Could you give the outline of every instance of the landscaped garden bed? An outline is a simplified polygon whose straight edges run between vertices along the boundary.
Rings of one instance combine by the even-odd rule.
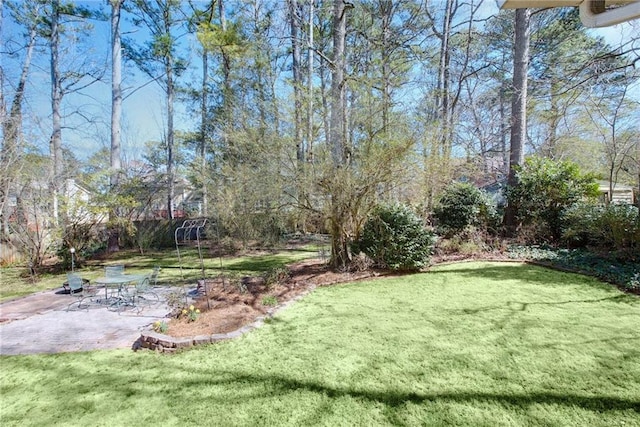
[[[175,349],[233,338],[269,320],[273,312],[284,304],[305,294],[316,287],[380,276],[384,272],[373,270],[338,272],[330,269],[326,264],[326,260],[310,259],[291,264],[285,267],[277,267],[259,276],[248,276],[236,278],[222,276],[199,283],[200,295],[191,306],[179,305],[167,322],[160,327],[156,324],[154,330],[162,334],[143,334],[142,340],[155,341],[160,340],[160,344],[147,346],[148,348]],[[434,256],[431,267],[444,263],[478,260],[531,262],[567,271],[577,272],[593,276],[617,285],[627,292],[640,293],[640,287],[624,286],[626,279],[633,285],[634,271],[640,271],[640,266],[630,263],[619,263],[582,251],[571,251],[546,248],[512,246],[507,252],[486,252],[465,256],[461,254],[442,254]]]
[[[312,259],[295,263],[285,267],[279,267],[261,276],[245,277],[234,279],[223,277],[201,281],[199,285],[199,297],[190,306],[180,305],[175,309],[166,325],[155,325],[156,331],[174,338],[189,338],[198,343],[205,337],[215,337],[211,340],[226,339],[224,335],[237,331],[246,326],[271,315],[274,310],[290,301],[307,293],[315,287],[348,282],[377,276],[382,273],[373,270],[350,272],[337,272],[330,269],[322,259]],[[165,339],[167,344],[172,341]]]

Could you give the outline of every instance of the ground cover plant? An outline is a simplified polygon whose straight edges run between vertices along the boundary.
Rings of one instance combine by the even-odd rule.
[[[157,423],[164,425],[412,425],[528,426],[569,425],[590,426],[637,425],[640,418],[640,299],[591,278],[518,263],[465,263],[437,267],[427,273],[398,276],[319,288],[273,318],[271,322],[237,340],[194,349],[171,356],[125,350],[0,358],[1,425],[123,425]]]
[[[581,249],[568,249],[545,246],[511,246],[507,255],[515,259],[538,261],[561,268],[581,272],[619,286],[624,289],[636,293],[640,293],[640,256],[634,259],[627,257],[621,259],[615,256],[615,253],[603,254]]]

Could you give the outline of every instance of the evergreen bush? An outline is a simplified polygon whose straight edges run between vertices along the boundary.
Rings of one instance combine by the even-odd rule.
[[[437,222],[439,232],[444,235],[449,237],[461,233],[470,226],[483,226],[483,228],[495,225],[497,215],[495,208],[488,202],[486,197],[481,190],[470,184],[466,183],[455,183],[446,188],[434,210],[434,217]]]
[[[640,253],[640,213],[638,208],[632,205],[618,204],[612,204],[605,206],[581,204],[568,211],[564,219],[563,239],[566,244],[575,247],[582,247],[589,246],[600,250],[636,253]]]
[[[538,236],[540,240],[550,239],[556,241],[561,238],[564,221],[564,215],[577,204],[586,199],[597,196],[599,188],[593,175],[582,173],[577,164],[566,161],[557,161],[540,157],[530,157],[525,160],[525,164],[517,172],[518,184],[513,187],[509,187],[506,193],[508,204],[516,206],[518,223],[522,226],[534,226],[547,234]]]
[[[425,228],[422,220],[407,206],[397,204],[395,205],[383,205],[376,207],[368,218],[360,236],[351,246],[352,253],[357,254],[361,252],[371,258],[377,267],[400,271],[413,271],[418,270],[426,266],[431,255],[435,239],[433,233]]]

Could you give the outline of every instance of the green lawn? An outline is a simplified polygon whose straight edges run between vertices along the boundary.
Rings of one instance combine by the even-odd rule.
[[[182,269],[175,250],[148,252],[143,255],[132,251],[124,251],[112,255],[109,260],[88,261],[76,271],[84,278],[92,280],[104,275],[104,265],[124,264],[127,272],[134,274],[138,273],[151,272],[154,266],[160,266],[161,270],[159,278],[159,284],[176,286],[186,283],[193,283],[202,276],[197,249],[193,248],[182,248]],[[304,259],[318,256],[318,251],[315,247],[310,246],[296,250],[282,250],[257,256],[255,255],[219,258],[215,257],[205,257],[204,261],[205,273],[207,277],[215,277],[222,273],[230,276],[259,275],[271,269],[295,262]],[[66,273],[50,274],[41,274],[35,282],[19,275],[24,272],[24,268],[1,268],[0,273],[0,302],[9,299],[49,289],[60,288],[66,279]]]
[[[197,425],[284,425],[569,426],[640,426],[640,299],[620,292],[593,279],[521,264],[472,263],[443,266],[426,273],[320,288],[276,316],[270,323],[238,340],[193,349],[176,355],[161,355],[149,352],[114,351],[0,358],[0,416],[2,425]]]

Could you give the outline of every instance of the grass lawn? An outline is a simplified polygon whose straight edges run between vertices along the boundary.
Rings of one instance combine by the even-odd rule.
[[[148,252],[143,255],[134,251],[123,251],[112,255],[108,261],[87,261],[85,265],[76,272],[83,277],[92,280],[104,275],[104,265],[124,264],[127,272],[133,274],[151,272],[154,266],[161,266],[159,284],[168,285],[180,285],[184,283],[193,283],[202,277],[197,248],[182,248],[182,270],[180,266],[175,249],[162,251]],[[224,258],[208,257],[204,258],[205,274],[209,277],[216,276],[222,273],[229,276],[259,275],[270,269],[282,266],[307,258],[315,257],[319,254],[317,248],[310,246],[295,250],[281,250],[276,252],[259,255],[228,257]],[[66,280],[66,273],[51,274],[47,273],[41,274],[35,282],[19,275],[25,271],[24,267],[0,268],[0,302],[9,299],[49,289],[60,288]]]
[[[123,350],[37,356],[0,357],[0,425],[49,425],[258,425],[336,425],[601,426],[640,426],[640,300],[590,278],[521,264],[472,263],[442,266],[425,273],[320,288],[276,316],[269,324],[239,339],[171,355]]]

